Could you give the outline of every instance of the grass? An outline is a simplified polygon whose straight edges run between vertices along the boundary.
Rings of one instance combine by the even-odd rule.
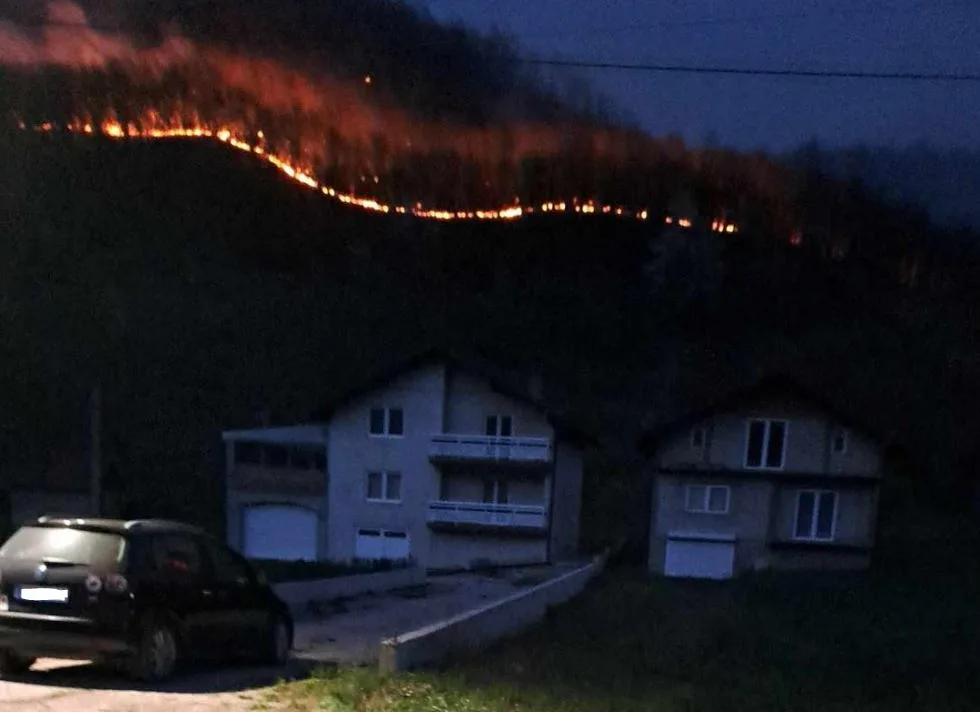
[[[552,612],[542,624],[520,638],[501,643],[478,658],[456,658],[440,671],[382,677],[373,670],[343,668],[321,672],[309,680],[282,685],[271,691],[267,703],[272,708],[387,712],[523,710],[527,712],[610,712],[623,711],[676,712],[753,711],[887,712],[976,709],[975,679],[980,666],[980,578],[974,573],[953,574],[943,566],[927,567],[889,566],[867,574],[833,574],[757,575],[728,584],[651,580],[640,572],[610,571],[580,598]]]
[[[400,569],[409,567],[413,562],[409,560],[356,560],[349,564],[329,561],[289,561],[258,559],[252,559],[251,563],[258,570],[263,572],[270,583],[277,583],[303,581],[332,578]]]

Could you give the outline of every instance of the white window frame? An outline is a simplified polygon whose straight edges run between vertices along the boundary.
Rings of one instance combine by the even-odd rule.
[[[686,485],[684,491],[684,507],[686,512],[694,514],[727,515],[730,511],[731,497],[731,487],[727,485],[692,483]],[[710,510],[711,490],[725,490],[725,506],[723,510]],[[690,505],[690,494],[692,489],[697,487],[704,488],[704,495],[701,508],[692,508]]]
[[[830,448],[833,456],[842,456],[847,454],[850,437],[848,429],[841,426],[837,426],[832,429]],[[842,438],[843,446],[840,450],[836,450],[834,446],[838,436]]]
[[[375,470],[371,470],[366,473],[365,479],[366,495],[366,501],[371,503],[388,504],[400,504],[402,501],[402,488],[404,484],[404,480],[400,471]],[[370,479],[372,474],[379,474],[381,479],[382,498],[372,498],[370,495]],[[396,474],[399,478],[399,495],[397,499],[388,497],[389,483],[389,477]]]
[[[836,530],[839,507],[840,495],[838,491],[832,490],[803,489],[797,491],[795,502],[795,508],[793,520],[792,538],[797,541],[822,542],[833,542],[836,538]],[[833,494],[833,512],[831,522],[831,529],[829,538],[817,536],[817,524],[819,517],[821,496],[825,494]],[[802,536],[798,535],[799,528],[800,506],[801,497],[805,494],[814,495],[814,504],[809,529],[809,534]]]
[[[488,435],[488,437],[502,438],[507,437],[514,437],[515,429],[515,419],[511,414],[493,413],[487,413],[484,419],[484,430],[486,430],[486,421],[490,419],[491,417],[495,419],[496,427],[496,433],[492,435]],[[502,429],[502,422],[505,417],[510,421],[510,435],[505,436],[500,434]]]
[[[743,462],[744,469],[778,471],[784,470],[786,464],[791,425],[789,420],[781,418],[751,417],[747,420],[745,431],[746,435]],[[782,423],[784,427],[784,434],[780,462],[779,466],[770,466],[766,464],[770,441],[771,427],[773,423]],[[751,441],[751,433],[752,423],[761,422],[765,424],[760,461],[759,465],[750,465],[748,461]]]
[[[704,449],[707,441],[707,429],[702,426],[696,426],[691,429],[689,443],[691,449],[698,450]],[[702,443],[698,444],[695,441],[695,436],[700,433]]]
[[[368,432],[370,437],[375,438],[403,438],[405,430],[405,413],[404,408],[400,407],[374,406],[368,409]],[[391,413],[394,410],[400,410],[402,414],[402,432],[398,434],[394,434],[390,433]],[[371,425],[372,411],[379,410],[383,411],[383,427],[381,433],[375,433],[371,432]]]

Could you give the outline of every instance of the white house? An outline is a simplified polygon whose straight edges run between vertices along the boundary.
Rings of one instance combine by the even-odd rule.
[[[485,369],[434,350],[410,359],[338,400],[315,417],[315,424],[223,432],[226,449],[227,532],[229,545],[254,558],[335,560],[413,558],[428,568],[458,568],[488,561],[501,565],[550,562],[575,556],[577,550],[585,437],[552,416],[531,394],[506,386]]]
[[[669,577],[729,578],[741,572],[762,569],[863,569],[869,567],[876,536],[879,495],[884,467],[882,440],[833,404],[782,374],[774,374],[646,435],[641,446],[649,454],[653,486],[649,540],[649,569]]]

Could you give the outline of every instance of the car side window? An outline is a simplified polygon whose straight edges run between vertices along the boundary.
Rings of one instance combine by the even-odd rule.
[[[173,580],[188,580],[201,578],[203,568],[201,552],[198,543],[191,537],[179,534],[165,534],[154,537],[152,548],[152,566],[155,573],[161,577]]]
[[[217,582],[224,583],[249,583],[253,580],[252,573],[245,561],[228,549],[214,542],[207,542],[206,546],[213,568],[214,577]]]

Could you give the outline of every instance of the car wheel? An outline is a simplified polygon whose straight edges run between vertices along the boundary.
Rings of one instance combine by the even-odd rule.
[[[269,664],[280,666],[288,662],[292,643],[290,627],[284,617],[280,615],[273,615],[270,620],[269,629],[267,633],[266,648],[264,659]]]
[[[27,672],[36,660],[36,658],[26,657],[17,654],[10,651],[0,651],[0,676],[17,675]]]
[[[172,675],[177,663],[177,641],[172,627],[163,622],[151,620],[143,626],[137,648],[128,665],[130,676],[137,680],[145,682],[158,682],[166,680]]]

